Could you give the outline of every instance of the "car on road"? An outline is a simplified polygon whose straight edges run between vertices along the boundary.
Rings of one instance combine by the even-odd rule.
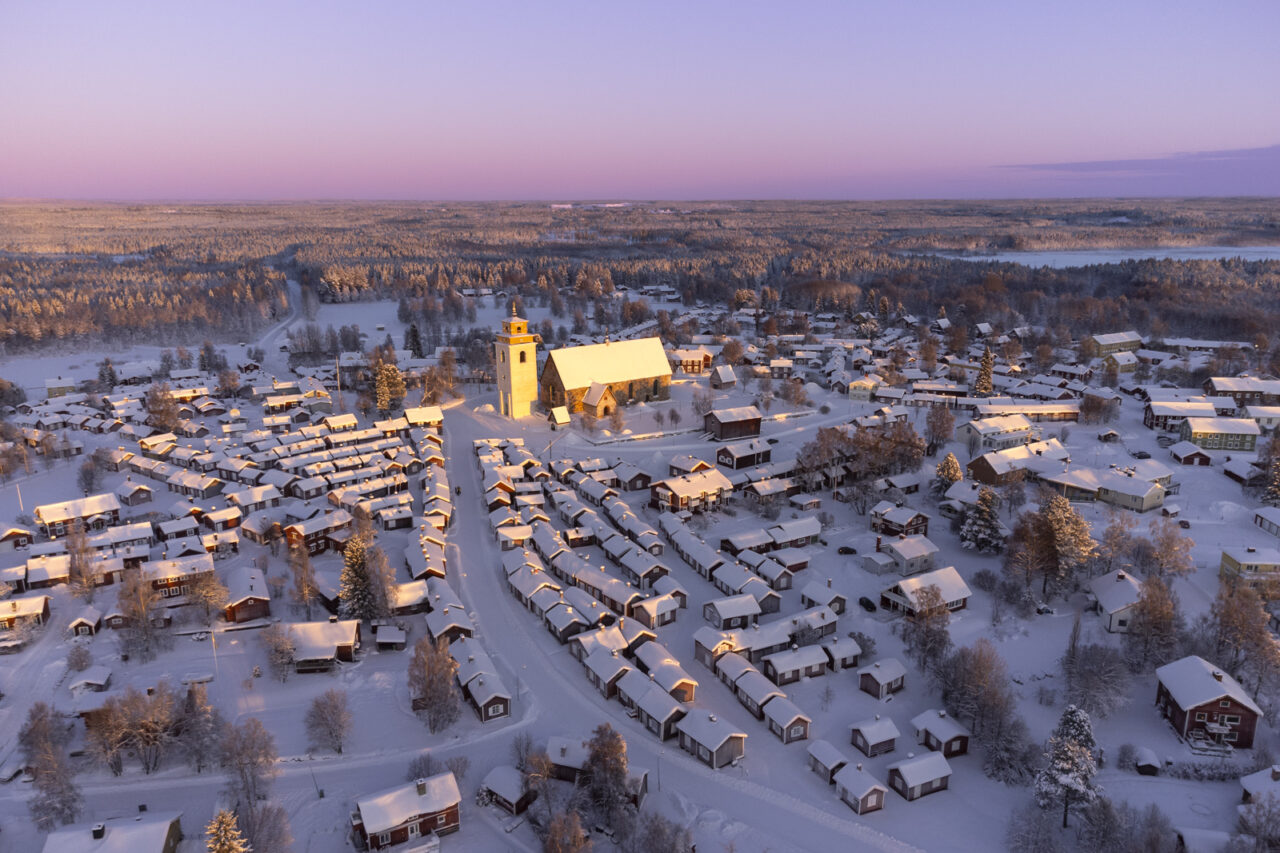
[[[837,548],[837,553],[841,555],[853,555],[857,554],[856,548],[848,545],[844,545]]]
[[[1151,455],[1148,451],[1142,450],[1136,450],[1129,453],[1133,458],[1141,460],[1146,459],[1150,459]]]
[[[871,599],[865,596],[859,598],[858,603],[866,612],[876,612],[876,605]]]

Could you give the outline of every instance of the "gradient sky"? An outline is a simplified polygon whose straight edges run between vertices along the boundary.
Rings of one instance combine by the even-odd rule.
[[[1280,2],[1141,0],[1094,2],[854,2],[641,2],[529,0],[518,2],[378,2],[0,0],[0,197],[115,199],[531,199],[870,198],[1280,194]]]

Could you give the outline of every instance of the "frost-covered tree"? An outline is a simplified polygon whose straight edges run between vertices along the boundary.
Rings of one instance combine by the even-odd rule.
[[[990,396],[993,392],[993,373],[995,362],[994,354],[989,347],[984,350],[974,384],[973,391],[976,396]]]
[[[556,813],[549,823],[543,849],[545,853],[588,853],[592,848],[592,843],[581,824],[577,811],[571,811]]]
[[[1276,457],[1272,459],[1269,467],[1268,480],[1267,485],[1261,498],[1261,502],[1270,506],[1275,506],[1280,505],[1280,457]]]
[[[207,827],[205,832],[207,853],[251,853],[251,849],[247,841],[241,833],[234,813],[227,810],[219,810]]]
[[[964,474],[963,469],[954,454],[949,452],[935,468],[935,477],[933,488],[935,495],[942,496],[956,483],[962,481]]]
[[[293,640],[288,629],[279,623],[271,623],[268,627],[259,632],[259,641],[266,652],[269,666],[272,671],[282,682],[286,681],[292,669],[294,662],[295,649]]]
[[[1091,644],[1074,648],[1061,660],[1066,682],[1066,697],[1068,701],[1090,714],[1104,718],[1127,703],[1131,678],[1123,656],[1120,651],[1110,646]]]
[[[377,618],[379,607],[370,576],[367,557],[368,543],[362,535],[353,535],[348,541],[343,557],[343,567],[339,581],[339,617],[346,619],[370,619]]]
[[[980,489],[977,504],[966,513],[964,524],[960,533],[960,541],[965,549],[973,549],[985,554],[1000,553],[1004,548],[1005,540],[1001,531],[998,517],[999,499],[994,490],[985,486]]]
[[[306,620],[310,621],[312,617],[312,608],[319,596],[315,575],[308,550],[305,546],[290,547],[288,559],[292,580],[291,596],[293,601],[303,609]]]
[[[614,810],[623,804],[627,798],[628,762],[626,741],[607,723],[603,723],[594,730],[592,739],[588,743],[588,756],[583,768],[587,777],[586,792],[592,808],[601,820],[611,821]]]
[[[83,797],[74,780],[74,770],[60,747],[46,740],[36,754],[32,768],[34,794],[28,802],[28,809],[35,824],[41,831],[48,832],[60,824],[65,825],[75,821],[83,807]]]
[[[256,850],[283,849],[261,846],[255,834],[272,781],[278,773],[278,754],[273,736],[258,719],[250,717],[239,725],[229,727],[223,740],[222,763],[228,778],[228,792],[235,803],[239,824]]]
[[[930,584],[917,591],[913,610],[902,623],[902,637],[906,652],[913,657],[923,670],[934,672],[952,646],[948,628],[950,613],[938,587]]]
[[[375,405],[380,412],[387,413],[399,402],[403,400],[407,392],[403,376],[395,363],[381,362],[375,368]]]
[[[189,687],[183,709],[178,739],[179,747],[197,773],[216,764],[220,753],[226,726],[217,708],[209,701],[205,685],[194,681]]]
[[[1049,748],[1046,754],[1046,764],[1036,776],[1034,788],[1037,803],[1043,808],[1058,804],[1062,805],[1062,828],[1068,827],[1069,812],[1073,806],[1090,804],[1099,796],[1099,789],[1094,780],[1097,770],[1095,754],[1096,744],[1089,715],[1074,705],[1069,705],[1064,711],[1055,731],[1049,740]]]
[[[343,747],[352,727],[353,717],[350,711],[346,691],[332,687],[314,699],[306,715],[305,724],[311,746],[315,748],[328,748],[339,754],[343,753]]]
[[[416,643],[408,669],[408,682],[414,709],[424,713],[430,732],[436,733],[445,729],[456,721],[460,713],[460,701],[455,681],[458,665],[450,653],[448,645],[444,640],[435,643],[429,636],[424,636]]]
[[[1150,525],[1151,561],[1154,574],[1181,577],[1191,573],[1195,567],[1191,553],[1192,539],[1182,534],[1179,525],[1171,518],[1154,519]]]
[[[1177,597],[1162,578],[1152,576],[1143,581],[1138,599],[1131,611],[1127,633],[1123,636],[1123,650],[1130,669],[1135,672],[1145,671],[1169,662],[1176,658],[1179,651],[1180,637],[1184,624]]]
[[[926,417],[925,432],[930,454],[954,437],[955,417],[947,406],[931,406]]]
[[[162,432],[171,432],[177,429],[181,419],[178,405],[173,396],[171,389],[167,381],[152,385],[144,397],[144,406],[148,414],[148,423]]]

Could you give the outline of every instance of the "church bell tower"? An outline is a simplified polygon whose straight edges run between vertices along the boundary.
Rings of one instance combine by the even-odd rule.
[[[516,315],[513,299],[511,316],[503,319],[501,332],[497,335],[494,346],[500,409],[502,415],[512,418],[527,417],[533,413],[533,407],[538,398],[538,385],[536,347],[539,342],[539,335],[529,333],[527,320]]]

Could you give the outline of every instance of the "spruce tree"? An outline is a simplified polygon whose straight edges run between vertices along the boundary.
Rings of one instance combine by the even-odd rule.
[[[206,829],[206,848],[209,853],[251,853],[251,848],[240,832],[235,814],[226,810],[219,810]]]
[[[368,571],[367,558],[367,543],[362,536],[352,536],[348,541],[344,554],[344,565],[340,576],[339,597],[339,615],[345,619],[362,619],[372,618],[376,615],[377,605]]]
[[[935,470],[936,478],[934,482],[935,493],[940,496],[945,494],[953,485],[963,479],[963,470],[954,453],[948,453],[944,459],[937,465]]]
[[[977,504],[967,512],[960,536],[963,547],[976,550],[982,553],[998,553],[1004,550],[1004,537],[1000,531],[998,517],[999,499],[994,490],[983,486],[979,492]]]
[[[1070,808],[1074,805],[1086,805],[1095,801],[1100,794],[1094,779],[1097,769],[1095,756],[1096,744],[1089,715],[1074,705],[1069,705],[1064,711],[1057,728],[1050,738],[1046,764],[1036,776],[1034,789],[1037,802],[1043,809],[1060,801],[1063,806],[1063,828],[1067,827]]]
[[[993,392],[993,383],[994,355],[990,348],[986,348],[983,354],[973,389],[975,394],[979,396],[990,396]]]
[[[1262,497],[1262,503],[1272,506],[1280,505],[1280,457],[1277,457],[1270,463],[1268,484]]]

